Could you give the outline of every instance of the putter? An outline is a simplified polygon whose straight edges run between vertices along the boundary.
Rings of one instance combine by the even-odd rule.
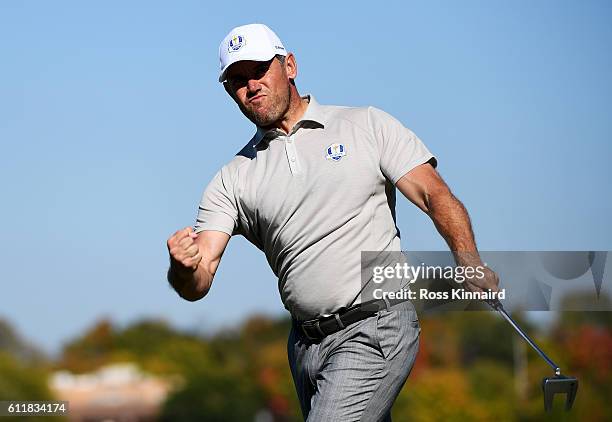
[[[547,377],[542,380],[542,386],[544,397],[544,406],[546,413],[552,410],[553,399],[555,394],[566,394],[565,410],[569,411],[573,405],[577,392],[578,386],[578,382],[577,378],[562,375],[560,367],[551,360],[535,343],[517,324],[507,313],[498,299],[494,301],[488,302],[491,307],[500,313],[521,336],[546,362],[554,371],[555,375],[552,377]]]

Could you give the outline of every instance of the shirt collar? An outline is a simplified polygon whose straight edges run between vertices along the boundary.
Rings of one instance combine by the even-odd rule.
[[[301,118],[297,121],[292,130],[292,133],[306,122],[313,122],[320,125],[322,127],[324,127],[326,123],[326,116],[323,108],[315,99],[313,95],[308,94],[300,98],[308,99],[309,103],[305,112]],[[257,130],[254,139],[253,146],[257,146],[257,144],[263,140],[267,140],[277,133],[282,133],[278,128],[267,129],[257,126]]]

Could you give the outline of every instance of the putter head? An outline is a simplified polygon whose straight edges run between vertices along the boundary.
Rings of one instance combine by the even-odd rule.
[[[566,394],[565,410],[569,411],[573,404],[577,393],[578,385],[578,380],[574,377],[567,377],[562,375],[558,375],[553,377],[544,378],[542,382],[542,387],[544,395],[544,403],[545,411],[548,412],[552,410],[554,395],[558,393],[562,394]]]

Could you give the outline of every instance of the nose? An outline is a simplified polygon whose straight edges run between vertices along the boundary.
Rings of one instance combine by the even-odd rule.
[[[247,89],[249,93],[256,93],[261,89],[261,85],[258,79],[249,79],[247,82]]]

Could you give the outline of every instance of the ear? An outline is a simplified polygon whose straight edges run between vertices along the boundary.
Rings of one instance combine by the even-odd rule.
[[[286,56],[285,61],[285,66],[288,78],[291,79],[296,79],[298,72],[297,63],[293,54],[294,53],[290,53]]]

